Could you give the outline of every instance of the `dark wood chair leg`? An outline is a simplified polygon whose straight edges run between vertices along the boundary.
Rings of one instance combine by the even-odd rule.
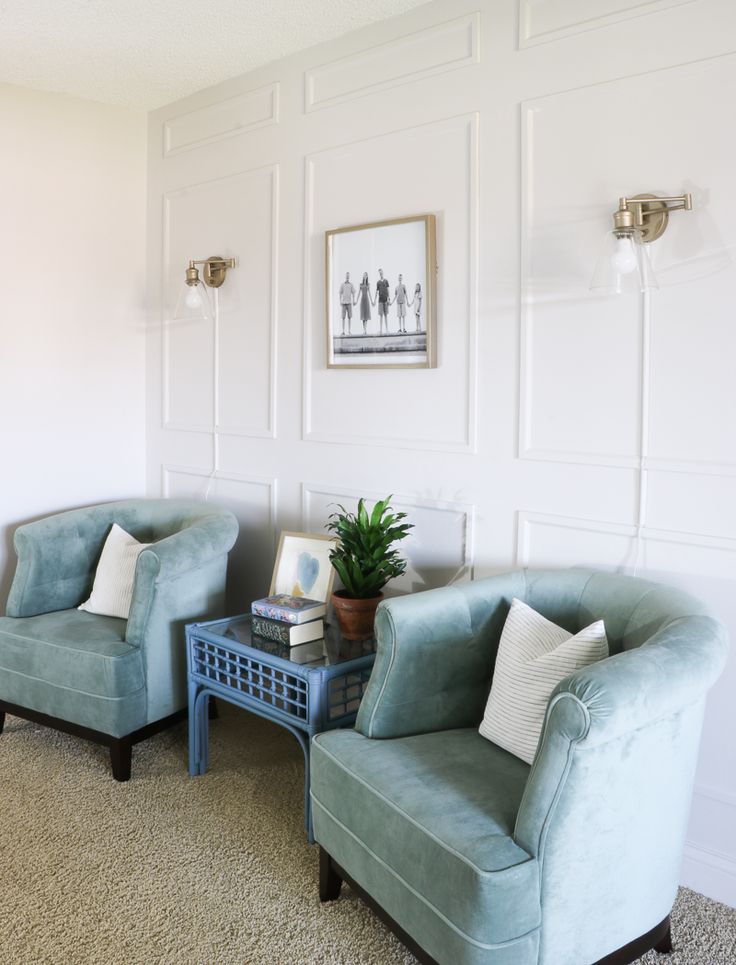
[[[211,696],[208,699],[208,720],[215,720],[219,718],[219,712],[217,703],[215,698]]]
[[[334,900],[338,898],[341,890],[342,880],[340,876],[335,872],[330,856],[320,845],[319,884],[319,891],[320,901],[325,902]]]
[[[132,743],[129,737],[113,740],[110,745],[110,756],[113,776],[116,781],[122,782],[129,781],[131,774],[132,750]]]
[[[6,715],[5,712],[0,712],[0,734],[2,734],[4,728],[5,718]]]
[[[671,924],[668,923],[666,932],[655,947],[655,951],[661,954],[671,953],[673,949],[671,931]]]

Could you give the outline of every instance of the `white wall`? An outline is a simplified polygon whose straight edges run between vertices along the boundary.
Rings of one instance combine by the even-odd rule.
[[[15,564],[11,535],[18,524],[58,510],[143,493],[145,486],[145,343],[144,288],[146,115],[7,85],[0,85],[0,195],[0,262],[2,269],[0,316],[0,600],[4,604]]]
[[[275,533],[284,528],[320,531],[330,502],[393,493],[417,524],[403,589],[418,589],[514,566],[587,564],[630,569],[635,566],[640,445],[646,443],[645,535],[639,556],[640,571],[689,588],[708,599],[736,631],[735,388],[736,327],[734,321],[736,210],[732,161],[736,148],[730,99],[736,80],[736,9],[724,0],[493,0],[439,0],[398,19],[379,24],[168,106],[151,116],[149,134],[151,301],[148,384],[149,491],[204,494],[213,463],[212,425],[219,408],[219,466],[209,495],[235,508],[245,526],[232,598],[241,609],[268,585]],[[337,226],[429,212],[438,219],[439,368],[431,371],[338,371],[325,369],[323,232]],[[736,753],[731,695],[736,684],[733,659],[710,699],[683,880],[736,906]],[[653,254],[663,285],[649,300],[594,298],[587,289],[599,242],[621,194],[693,192],[696,211],[676,214]],[[211,325],[170,325],[172,300],[188,259],[216,254],[241,260],[222,290],[219,345]],[[216,356],[221,368],[216,406],[212,371]],[[650,332],[650,364],[642,366]]]

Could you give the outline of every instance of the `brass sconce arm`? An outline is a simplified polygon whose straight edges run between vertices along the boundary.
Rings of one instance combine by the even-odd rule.
[[[236,258],[224,259],[218,256],[214,256],[203,260],[190,260],[185,275],[186,285],[195,286],[199,283],[199,273],[196,265],[203,265],[203,279],[206,285],[213,288],[218,288],[223,284],[228,269],[236,267]]]
[[[630,198],[624,197],[619,198],[619,207],[614,216],[614,231],[623,235],[638,231],[641,242],[650,242],[660,237],[666,229],[670,211],[681,210],[692,210],[692,196],[688,193],[678,196],[660,197],[649,194],[638,195]]]
[[[680,196],[666,197],[656,197],[657,201],[667,204],[669,210],[692,210],[692,195],[687,193]],[[623,197],[619,199],[619,206],[620,210],[624,210],[630,205],[641,207],[647,197],[654,198],[654,196],[635,196],[631,198]]]

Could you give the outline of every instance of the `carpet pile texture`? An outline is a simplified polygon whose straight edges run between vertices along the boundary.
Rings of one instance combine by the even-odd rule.
[[[347,887],[338,901],[321,906],[317,893],[317,849],[307,845],[302,821],[303,768],[301,752],[291,735],[270,723],[221,703],[220,719],[212,722],[209,774],[191,780],[187,774],[186,725],[180,725],[134,748],[132,781],[122,785],[111,780],[106,750],[9,716],[0,740],[0,961],[6,965],[363,965],[414,965],[415,960]],[[734,965],[736,961],[736,911],[682,888],[672,920],[676,951],[666,959],[651,952],[640,965]]]

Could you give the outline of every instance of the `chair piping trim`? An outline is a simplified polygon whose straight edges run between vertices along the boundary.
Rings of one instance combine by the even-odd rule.
[[[535,859],[514,842],[517,848],[525,854],[525,860],[501,868],[488,870],[480,868],[464,855],[439,838],[435,834],[354,772],[348,768],[319,742],[319,734],[313,739],[313,743],[318,743],[321,752],[358,783],[379,799],[391,809],[399,814],[437,844],[444,850],[453,855],[480,876],[489,878],[495,875],[527,863]],[[499,835],[493,837],[513,839],[511,835]],[[323,809],[327,809],[322,804]]]
[[[119,654],[110,654],[100,655],[97,651],[71,646],[62,646],[40,638],[30,637],[15,633],[13,631],[3,629],[2,633],[15,639],[22,641],[27,641],[32,640],[34,644],[40,644],[46,647],[54,647],[68,651],[72,653],[88,654],[92,654],[105,660],[117,660],[128,656],[132,653],[140,652],[140,647],[131,643],[124,637],[118,638],[117,642],[121,644],[126,645],[128,649],[124,652]],[[19,618],[17,619],[33,619],[32,618]]]
[[[3,674],[10,674],[30,680],[39,682],[50,687],[82,695],[93,698],[97,700],[114,701],[124,701],[136,696],[146,691],[145,685],[141,686],[137,690],[115,697],[83,691],[75,687],[70,687],[56,683],[28,674],[18,671],[2,668]]]
[[[310,791],[313,805],[315,805],[346,834],[356,842],[371,858],[400,883],[453,931],[465,941],[480,949],[487,950],[496,950],[512,947],[540,931],[540,925],[524,934],[500,943],[485,943],[473,938],[461,929],[437,908],[433,903],[411,886],[408,882],[377,855],[347,827],[338,819]]]
[[[370,716],[368,728],[368,737],[373,737],[373,731],[374,721],[384,693],[395,662],[396,646],[395,642],[396,638],[396,634],[395,625],[391,613],[387,609],[386,613],[391,627],[391,653],[388,666],[377,698]]]
[[[575,747],[589,732],[591,720],[588,708],[577,696],[566,691],[556,695],[550,703],[545,719],[543,731],[539,746],[522,797],[517,815],[517,821],[514,830],[514,838],[516,838],[519,820],[519,815],[521,815],[533,782],[533,778],[545,748],[550,730],[549,724],[554,706],[563,698],[571,698],[582,707],[586,723],[586,733],[570,741],[567,750],[565,764],[560,774],[557,786],[540,826],[537,838],[537,852],[536,857],[540,865],[540,881],[541,883],[544,854],[544,846],[549,821],[565,785],[572,764],[573,752]]]

